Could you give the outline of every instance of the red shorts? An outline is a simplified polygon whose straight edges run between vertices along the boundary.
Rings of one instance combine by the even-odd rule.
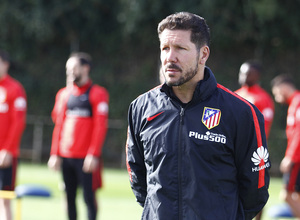
[[[16,176],[16,172],[17,168],[18,160],[17,158],[13,158],[12,166],[11,166],[7,168],[0,168],[0,190],[8,190],[13,191],[15,188]]]
[[[286,189],[287,191],[296,192],[300,192],[300,163],[294,163],[290,172],[286,174],[285,173],[283,177],[286,185]]]

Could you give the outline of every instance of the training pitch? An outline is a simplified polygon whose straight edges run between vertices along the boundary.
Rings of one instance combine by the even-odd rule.
[[[24,184],[38,184],[48,188],[51,190],[52,194],[51,198],[23,197],[21,205],[21,212],[22,220],[67,220],[66,216],[64,198],[64,194],[62,190],[61,178],[60,173],[51,171],[44,165],[31,164],[20,162],[17,177],[17,185]],[[104,169],[104,186],[97,194],[99,210],[98,220],[136,220],[141,219],[142,208],[135,202],[135,198],[131,190],[127,173],[125,169]],[[281,178],[272,178],[270,188],[270,198],[268,204],[264,210],[264,214],[262,220],[271,220],[267,215],[268,208],[274,205],[282,203],[282,202],[279,198],[279,192],[281,188]],[[80,189],[78,192],[77,204],[78,210],[78,220],[87,220],[85,206]],[[16,209],[16,202],[14,199],[12,205],[14,216]]]

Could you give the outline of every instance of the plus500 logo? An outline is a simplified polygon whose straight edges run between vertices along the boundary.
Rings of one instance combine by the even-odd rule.
[[[224,135],[220,134],[213,133],[208,131],[204,134],[199,134],[198,132],[190,131],[189,133],[189,137],[191,138],[195,138],[195,139],[208,141],[213,142],[219,143],[226,144],[226,137]]]

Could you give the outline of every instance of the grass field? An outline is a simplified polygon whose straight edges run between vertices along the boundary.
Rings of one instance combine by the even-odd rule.
[[[23,163],[20,163],[18,174],[18,180],[17,185],[24,184],[39,184],[49,188],[53,195],[49,198],[26,197],[22,199],[22,213],[21,211],[22,220],[65,220],[64,195],[59,186],[61,182],[60,174],[51,171],[44,165],[35,165]],[[104,172],[104,187],[99,191],[97,195],[99,203],[100,213],[98,217],[99,220],[137,220],[141,218],[142,209],[136,202],[130,187],[127,173],[125,170],[105,169]],[[263,220],[270,220],[267,215],[268,208],[283,202],[279,200],[279,193],[281,186],[281,178],[272,178],[270,188],[270,198],[264,212]],[[83,202],[81,192],[79,191],[77,204],[78,206],[78,210],[79,220],[87,220],[86,215],[85,206]],[[15,210],[16,203],[13,199],[13,209]]]
[[[64,193],[60,190],[61,178],[60,174],[49,170],[45,165],[33,165],[20,163],[18,174],[18,181],[17,185],[24,184],[39,184],[48,187],[51,191],[53,195],[49,198],[28,197],[22,198],[22,220],[66,220],[64,197]],[[132,220],[136,219],[140,219],[142,208],[135,202],[135,198],[130,188],[128,176],[125,170],[104,169],[104,187],[98,192],[97,196],[99,204],[99,214],[98,219],[105,220],[124,220],[128,219]],[[77,203],[79,220],[87,220],[85,206],[83,202],[81,191],[79,191]]]

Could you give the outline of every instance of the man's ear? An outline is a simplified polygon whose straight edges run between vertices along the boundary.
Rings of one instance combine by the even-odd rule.
[[[209,47],[205,45],[206,46],[203,46],[200,50],[199,64],[205,65],[206,62],[209,56],[210,52],[210,51]]]

